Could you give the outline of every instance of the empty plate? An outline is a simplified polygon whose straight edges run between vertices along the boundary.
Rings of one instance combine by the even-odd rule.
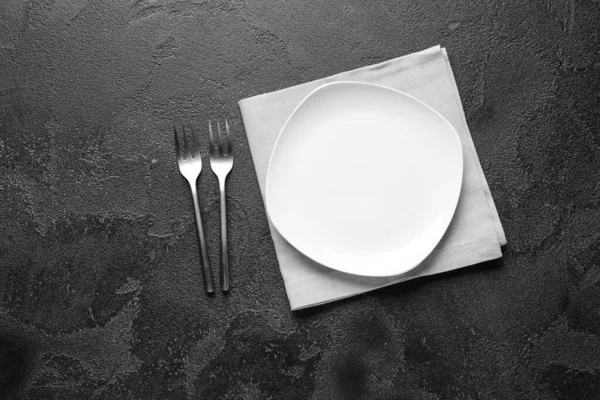
[[[450,223],[458,201],[462,180],[463,161],[460,139],[451,124],[432,108],[405,93],[386,87],[362,82],[337,82],[323,85],[312,92],[299,104],[282,129],[271,156],[266,183],[266,207],[273,225],[286,240],[308,257],[325,266],[348,273],[367,276],[389,276],[401,274],[417,266],[436,246]]]

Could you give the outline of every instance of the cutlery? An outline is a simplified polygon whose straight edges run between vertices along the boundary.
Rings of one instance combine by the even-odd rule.
[[[222,290],[225,292],[229,290],[230,284],[229,262],[228,258],[227,241],[226,200],[226,191],[225,189],[227,177],[233,166],[233,160],[231,136],[229,125],[227,119],[224,123],[225,129],[224,136],[221,130],[221,123],[217,120],[217,133],[216,138],[213,133],[211,121],[208,122],[210,145],[210,163],[213,173],[218,177],[220,192],[220,208],[221,230],[221,274],[220,279]]]
[[[187,130],[191,139],[191,144],[184,126],[182,124],[180,137],[181,136],[183,140],[183,146],[180,148],[178,133],[176,127],[173,128],[174,134],[176,154],[180,171],[188,182],[192,193],[195,216],[200,247],[200,258],[205,289],[207,293],[213,293],[213,286],[206,244],[203,227],[199,205],[196,183],[202,169],[202,162],[196,136],[191,126]]]

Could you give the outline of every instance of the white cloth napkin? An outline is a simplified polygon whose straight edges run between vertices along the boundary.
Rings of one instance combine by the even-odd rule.
[[[469,131],[455,81],[445,49],[437,46],[420,52],[289,88],[241,100],[239,103],[261,191],[264,199],[267,170],[271,153],[280,131],[287,119],[303,98],[316,88],[326,83],[336,81],[361,81],[375,83],[397,89],[418,98],[439,112],[455,127],[462,141],[464,160],[463,184],[457,209],[448,230],[434,251],[416,268],[402,275],[382,278],[370,278],[345,274],[318,264],[302,254],[289,243],[270,225],[271,232],[291,308],[295,310],[330,302],[410,279],[444,272],[502,257],[500,246],[506,243],[505,235]]]

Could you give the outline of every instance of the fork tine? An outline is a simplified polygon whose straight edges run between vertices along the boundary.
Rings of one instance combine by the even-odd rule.
[[[220,127],[220,123],[221,122],[217,121],[217,127],[218,143],[218,147],[219,155],[224,155],[225,153],[223,146],[222,148],[223,138]]]
[[[232,145],[230,129],[229,126],[227,118],[225,121],[226,131],[226,139],[227,155],[232,155]]]
[[[177,132],[175,125],[174,124],[173,129],[174,134],[175,146],[176,156],[178,160],[182,160],[182,155],[180,149],[179,140]]]
[[[191,157],[190,147],[188,141],[187,134],[183,125],[182,124],[181,130],[182,128],[183,143],[184,141],[183,155],[185,159],[187,159]]]
[[[190,149],[191,156],[195,158],[198,157],[200,153],[198,144],[195,132],[193,125],[190,125],[191,134],[192,140],[192,145],[193,149]]]
[[[213,134],[211,121],[209,120],[208,124],[209,130],[209,150],[211,155],[217,155],[217,153],[215,150],[217,146],[215,142],[214,136]]]

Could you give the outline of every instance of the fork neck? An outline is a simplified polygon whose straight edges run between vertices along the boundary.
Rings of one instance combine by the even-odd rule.
[[[191,190],[194,195],[197,196],[197,189],[196,180],[194,179],[188,179],[188,182]]]

